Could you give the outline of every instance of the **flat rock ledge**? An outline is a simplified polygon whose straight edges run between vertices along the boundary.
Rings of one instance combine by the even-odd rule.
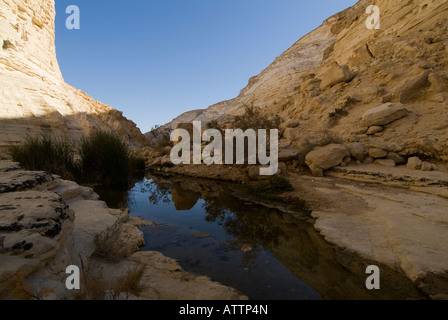
[[[448,173],[442,171],[426,172],[411,170],[404,168],[391,168],[372,164],[366,165],[333,168],[328,173],[328,177],[316,177],[291,175],[290,179],[296,190],[306,202],[308,208],[312,210],[312,217],[316,219],[314,226],[327,241],[343,249],[355,252],[364,258],[375,261],[402,272],[410,279],[431,299],[448,299]]]
[[[143,272],[140,281],[144,289],[137,295],[118,295],[113,298],[177,300],[244,300],[249,299],[233,288],[211,281],[208,277],[195,275],[185,272],[176,260],[169,258],[158,252],[139,251],[144,244],[143,234],[137,227],[151,223],[129,215],[129,210],[110,209],[90,188],[80,186],[74,182],[43,172],[26,171],[16,163],[8,161],[0,161],[0,299],[41,299],[54,300],[75,298],[78,290],[66,290],[65,282],[68,276],[65,272],[68,265],[75,265],[87,272],[96,283],[107,284],[114,283],[133,268],[142,268]],[[95,255],[94,235],[103,234],[107,229],[117,226],[120,244],[129,253],[119,261],[109,262]],[[112,298],[108,287],[103,298]]]

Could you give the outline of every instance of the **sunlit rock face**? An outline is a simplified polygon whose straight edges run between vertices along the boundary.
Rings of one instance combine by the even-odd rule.
[[[60,70],[56,56],[55,41],[55,5],[54,0],[4,0],[0,7],[0,67],[0,146],[8,145],[22,141],[29,135],[50,134],[55,137],[67,137],[75,140],[95,129],[110,130],[116,132],[134,146],[142,146],[146,141],[140,131],[133,122],[123,117],[122,113],[110,107],[95,100],[83,92],[65,83]]]
[[[448,161],[448,133],[446,124],[448,120],[448,59],[447,16],[448,2],[436,0],[408,1],[379,0],[374,2],[380,10],[380,29],[369,29],[366,25],[370,15],[365,11],[373,2],[369,0],[360,0],[353,6],[325,20],[322,25],[300,39],[278,57],[263,71],[249,80],[247,86],[233,99],[221,102],[202,110],[193,110],[180,115],[165,126],[173,129],[180,123],[190,123],[196,120],[206,123],[212,120],[232,125],[231,116],[244,114],[244,105],[253,105],[261,109],[265,116],[278,115],[285,121],[296,120],[300,123],[293,128],[287,128],[282,136],[285,142],[298,149],[306,143],[319,144],[326,136],[321,132],[330,131],[345,142],[352,140],[359,142],[367,147],[380,147],[390,152],[398,153],[403,157],[419,153],[442,162]],[[402,113],[391,122],[387,121],[381,132],[367,131],[372,124],[363,122],[363,115],[370,110],[387,103],[402,104]]]

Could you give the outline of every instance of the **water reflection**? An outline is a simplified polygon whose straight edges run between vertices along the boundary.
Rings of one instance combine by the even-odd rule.
[[[243,200],[236,196],[238,189],[233,184],[175,176],[151,175],[135,185],[129,194],[133,201],[131,213],[159,223],[158,227],[147,227],[142,229],[147,243],[145,250],[157,250],[178,260],[187,271],[210,276],[214,280],[235,287],[253,299],[388,299],[423,298],[409,280],[400,274],[381,265],[381,290],[368,291],[365,287],[366,274],[365,270],[368,265],[377,263],[361,259],[352,253],[345,252],[328,244],[315,230],[307,212],[298,210],[295,214],[286,214],[278,210]],[[195,237],[199,233],[206,236]]]
[[[148,198],[151,204],[157,205],[161,201],[164,203],[170,203],[171,201],[170,197],[171,189],[171,185],[167,183],[156,183],[152,180],[148,180],[144,179],[138,185],[140,193],[149,194]]]
[[[180,183],[177,183],[173,185],[171,193],[171,197],[175,207],[177,211],[185,211],[190,210],[195,206],[201,195],[200,193],[186,189],[183,189]]]

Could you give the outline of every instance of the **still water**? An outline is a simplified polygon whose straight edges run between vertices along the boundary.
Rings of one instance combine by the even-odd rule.
[[[126,193],[97,191],[110,206],[119,206],[124,204],[131,209],[131,214],[156,223],[154,226],[140,228],[144,234],[146,245],[142,250],[160,251],[167,256],[176,259],[185,270],[196,274],[209,276],[213,280],[235,288],[252,299],[269,300],[362,299],[385,299],[422,298],[415,288],[405,277],[383,266],[382,289],[370,291],[365,288],[366,268],[371,262],[363,260],[351,253],[345,252],[328,244],[313,227],[309,212],[298,209],[287,213],[274,209],[272,205],[263,205],[237,196],[240,186],[207,180],[193,179],[176,176],[148,175],[139,181]]]

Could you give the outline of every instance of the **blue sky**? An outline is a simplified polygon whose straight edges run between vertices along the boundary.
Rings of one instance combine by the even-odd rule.
[[[355,4],[357,0],[315,0],[311,1],[295,0],[56,0],[56,46],[58,61],[65,81],[71,85],[86,92],[95,99],[123,112],[126,117],[136,123],[144,134],[154,125],[167,123],[185,111],[205,108],[215,103],[236,97],[241,89],[245,87],[250,77],[257,75],[300,38],[320,25],[326,18]],[[64,26],[68,16],[65,12],[68,5],[77,5],[80,10],[80,30],[69,30]]]

